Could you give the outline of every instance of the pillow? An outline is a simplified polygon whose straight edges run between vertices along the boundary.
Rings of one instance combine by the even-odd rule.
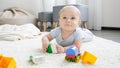
[[[28,23],[31,23],[36,25],[37,23],[37,18],[28,12],[20,8],[16,7],[12,7],[10,8],[4,9],[3,12],[0,13],[0,25],[5,24],[11,24],[16,25],[20,25]]]

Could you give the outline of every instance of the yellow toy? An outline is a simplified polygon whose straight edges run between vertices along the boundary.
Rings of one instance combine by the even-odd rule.
[[[90,53],[86,51],[85,51],[82,57],[82,63],[85,64],[94,64],[96,62],[97,58],[97,57]]]
[[[5,57],[1,55],[3,54],[0,54],[0,68],[16,68],[16,63],[14,59],[15,58],[9,57]]]

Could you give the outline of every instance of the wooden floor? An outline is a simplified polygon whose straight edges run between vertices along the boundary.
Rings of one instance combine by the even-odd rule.
[[[116,42],[120,43],[120,30],[104,30],[104,29],[100,31],[91,30],[93,33],[94,34],[97,36],[107,39],[112,40]]]

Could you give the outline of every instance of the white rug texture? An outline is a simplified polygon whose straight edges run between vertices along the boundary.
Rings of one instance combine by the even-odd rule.
[[[111,40],[104,39],[99,37],[94,37],[94,39],[90,42],[83,43],[81,49],[81,51],[82,55],[84,51],[87,51],[93,54],[98,58],[96,62],[94,62],[96,63],[92,65],[86,64],[82,64],[81,61],[78,63],[68,62],[64,60],[65,54],[53,54],[43,53],[41,47],[41,35],[36,37],[35,37],[32,39],[25,39],[17,41],[0,41],[0,54],[4,54],[2,55],[9,57],[14,57],[15,60],[17,64],[17,68],[119,68],[120,66],[120,43],[115,42]],[[37,64],[32,64],[28,62],[29,58],[30,55],[37,56],[35,55],[40,55],[44,57],[39,61],[39,63]],[[47,33],[42,33],[42,35],[44,35]]]

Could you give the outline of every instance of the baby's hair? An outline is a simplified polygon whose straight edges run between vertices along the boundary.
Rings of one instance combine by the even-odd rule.
[[[80,11],[77,7],[73,6],[69,6],[71,5],[67,6],[66,6],[62,8],[59,12],[59,18],[61,14],[64,10],[65,9],[70,8],[76,10],[74,11],[78,11],[77,12],[80,16],[81,18],[81,14]]]

